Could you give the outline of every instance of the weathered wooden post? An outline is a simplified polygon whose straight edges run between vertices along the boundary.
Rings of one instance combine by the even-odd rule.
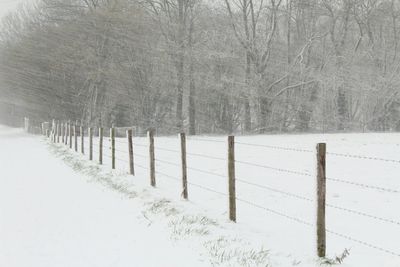
[[[188,199],[188,194],[187,175],[187,169],[186,150],[186,137],[185,133],[180,133],[181,147],[181,151],[182,177],[182,189],[183,189],[182,193],[182,197],[186,200]]]
[[[129,161],[130,173],[131,175],[135,175],[134,168],[134,164],[133,147],[133,133],[132,129],[128,129],[130,130],[127,130],[128,147],[129,155]]]
[[[326,204],[326,143],[318,143],[317,146],[317,251],[319,257],[326,257],[326,224],[325,220],[326,220],[325,214]]]
[[[88,128],[89,142],[89,160],[93,160],[93,132],[91,127]]]
[[[154,142],[154,130],[152,129],[148,131],[149,143],[149,150],[150,168],[150,180],[151,186],[155,187],[156,186],[155,167],[155,161]]]
[[[111,155],[112,165],[112,169],[115,169],[116,167],[115,150],[115,129],[113,125],[112,128],[110,130],[111,146]]]
[[[81,144],[81,153],[84,154],[84,128],[82,125],[80,128]]]
[[[234,146],[235,142],[234,140],[234,136],[229,136],[228,139],[228,179],[229,201],[229,218],[231,221],[236,222],[236,197],[235,178],[235,151]]]
[[[103,128],[100,127],[99,130],[99,164],[102,165],[103,163],[103,143],[104,135]]]

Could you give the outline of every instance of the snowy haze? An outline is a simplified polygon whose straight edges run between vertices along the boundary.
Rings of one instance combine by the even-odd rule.
[[[14,10],[18,7],[18,5],[25,1],[30,1],[28,0],[0,0],[0,20],[3,16],[7,15],[10,12]]]
[[[236,139],[237,224],[230,223],[227,218],[226,173],[226,138],[215,137],[191,138],[187,139],[189,194],[189,201],[181,201],[179,138],[175,137],[156,137],[156,189],[149,186],[147,138],[134,137],[136,176],[128,175],[127,153],[128,147],[124,138],[116,138],[116,171],[111,171],[110,142],[105,137],[103,166],[97,165],[99,138],[94,139],[94,162],[62,144],[53,144],[41,137],[30,136],[20,130],[0,126],[0,133],[0,216],[0,266],[26,267],[35,266],[45,267],[64,266],[128,267],[133,266],[148,267],[185,266],[256,267],[321,267],[315,253],[315,155],[313,150],[316,142],[328,142],[327,177],[348,181],[342,184],[328,179],[327,190],[327,258],[341,257],[346,248],[349,252],[340,267],[398,267],[400,263],[398,243],[400,236],[400,217],[397,211],[400,201],[398,175],[400,169],[398,157],[400,134],[349,134],[241,137]],[[357,153],[371,159],[342,157],[335,154]],[[279,150],[276,144],[282,144],[298,150]],[[364,184],[382,189],[356,186]],[[89,147],[87,137],[84,146]]]
[[[0,0],[0,104],[0,267],[275,267],[400,267],[400,181],[400,3],[392,0],[39,0]],[[326,233],[326,258],[323,242]]]

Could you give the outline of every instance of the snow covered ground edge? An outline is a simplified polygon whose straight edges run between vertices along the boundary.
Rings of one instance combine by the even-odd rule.
[[[109,170],[73,151],[62,145],[47,142],[50,151],[76,171],[83,174],[88,178],[87,182],[99,183],[104,186],[120,193],[125,197],[131,198],[141,202],[143,207],[141,213],[144,219],[148,221],[148,228],[155,224],[161,224],[164,229],[170,233],[172,239],[179,243],[187,245],[210,261],[205,266],[294,266],[320,266],[341,264],[341,254],[330,259],[319,259],[315,258],[303,259],[294,258],[289,252],[285,253],[270,251],[265,245],[253,240],[247,240],[245,233],[244,225],[230,223],[223,217],[211,218],[207,215],[207,211],[199,208],[189,201],[176,202],[163,195],[162,190],[145,185],[147,178],[130,176],[125,171]],[[141,182],[137,183],[140,178]]]

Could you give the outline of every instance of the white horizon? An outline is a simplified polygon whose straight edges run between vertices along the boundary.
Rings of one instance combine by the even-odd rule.
[[[2,18],[17,8],[19,4],[23,2],[25,0],[0,0],[0,19]]]

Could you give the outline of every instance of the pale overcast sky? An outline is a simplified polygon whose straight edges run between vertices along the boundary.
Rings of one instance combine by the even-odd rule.
[[[24,1],[22,0],[0,0],[0,18],[2,17],[10,11],[16,8],[20,2]]]

